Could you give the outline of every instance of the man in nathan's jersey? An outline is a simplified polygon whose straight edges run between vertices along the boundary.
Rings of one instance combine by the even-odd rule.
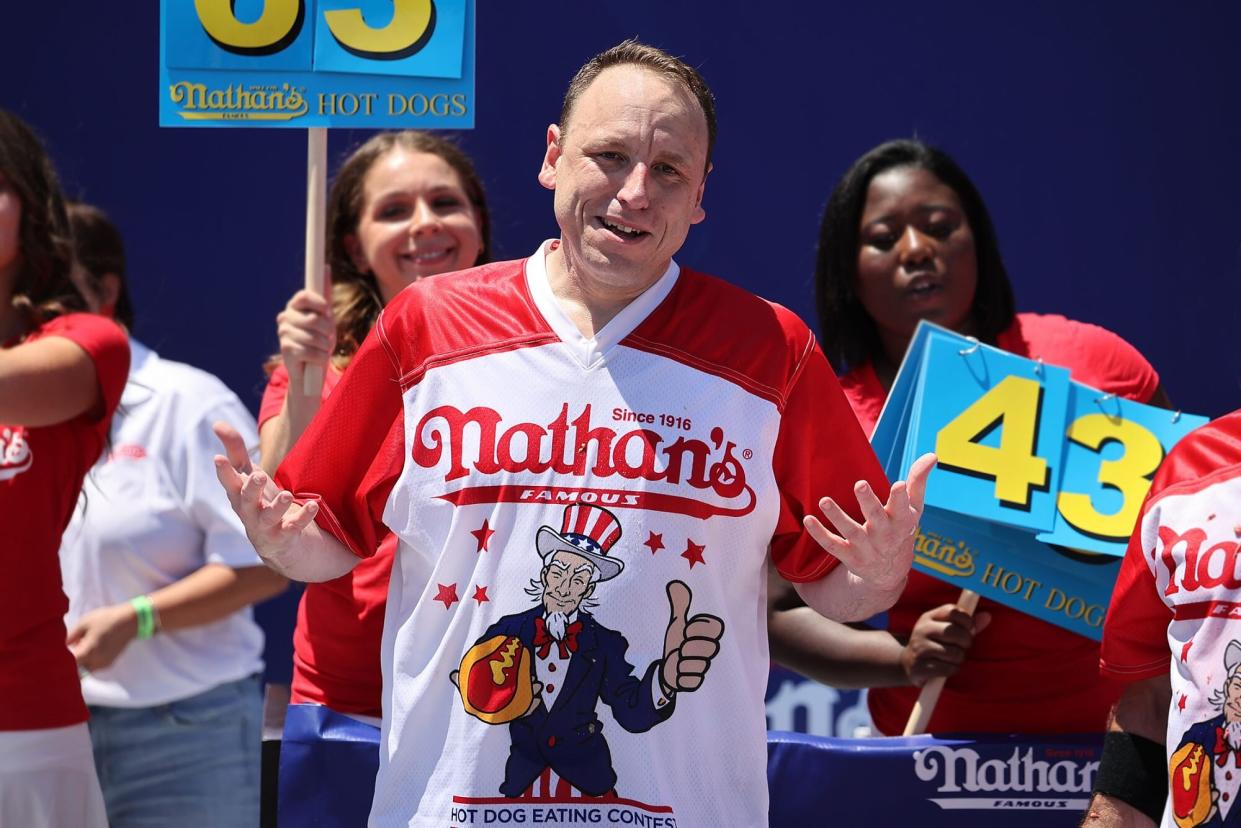
[[[767,822],[765,722],[761,713],[768,665],[764,590],[768,557],[811,607],[840,621],[865,618],[891,605],[904,586],[931,456],[916,463],[908,481],[889,486],[812,334],[793,313],[673,260],[692,225],[700,222],[716,127],[713,97],[697,70],[658,49],[627,41],[591,59],[570,82],[558,122],[549,126],[539,182],[552,191],[559,238],[546,241],[529,257],[419,281],[390,301],[335,392],[274,477],[247,471],[242,446],[229,437],[217,471],[260,556],[281,573],[308,582],[338,577],[371,552],[385,525],[398,539],[382,645],[385,719],[371,825],[456,825],[545,821],[552,806],[561,825],[764,826]],[[567,627],[554,646],[540,639],[530,595],[531,539],[541,537],[546,579],[583,578],[560,591],[583,598],[607,575],[606,592],[587,619],[574,599],[554,610],[583,624],[570,645]],[[554,770],[565,785],[528,785]]]
[[[1187,828],[1241,824],[1241,670],[1241,410],[1194,430],[1174,447],[1156,475],[1123,561],[1104,626],[1101,665],[1104,674],[1129,682],[1114,711],[1090,808],[1082,824],[1091,828]]]

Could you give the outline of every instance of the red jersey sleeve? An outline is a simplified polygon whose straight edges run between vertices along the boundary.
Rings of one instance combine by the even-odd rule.
[[[803,354],[790,381],[773,460],[774,471],[781,493],[780,511],[771,547],[771,556],[781,576],[792,582],[814,581],[827,575],[838,563],[803,529],[802,520],[807,513],[823,517],[817,505],[822,496],[830,496],[856,520],[863,520],[853,489],[858,480],[867,480],[881,500],[887,500],[889,485],[883,471],[849,405],[837,379],[813,336],[808,332]]]
[[[1204,497],[1215,483],[1238,475],[1241,456],[1241,411],[1236,411],[1198,428],[1177,443],[1159,468],[1146,499],[1120,571],[1105,620],[1100,663],[1103,674],[1131,680],[1166,674],[1169,659],[1167,634],[1173,611],[1161,598],[1159,581],[1176,576],[1162,568],[1156,573],[1154,556],[1160,545],[1159,535],[1161,524],[1176,524],[1176,513],[1166,514],[1174,495]]]
[[[1133,681],[1166,674],[1169,662],[1166,632],[1172,617],[1171,609],[1160,600],[1157,585],[1145,551],[1154,548],[1157,519],[1153,520],[1148,511],[1156,488],[1152,487],[1126,551],[1113,591],[1104,624],[1102,645],[1100,653],[1100,670],[1106,676],[1127,681]]]
[[[403,373],[398,355],[403,343],[405,326],[399,318],[407,303],[395,302],[381,312],[372,335],[368,336],[323,406],[276,471],[276,484],[294,493],[298,501],[317,500],[321,508],[315,521],[359,557],[370,557],[388,530],[382,522],[383,511],[392,487],[404,464]]]
[[[98,402],[86,415],[89,421],[98,422],[111,416],[117,407],[128,378],[130,355],[127,335],[116,323],[104,317],[87,313],[73,313],[57,317],[43,326],[39,336],[59,336],[69,339],[85,351],[94,365],[99,396]]]

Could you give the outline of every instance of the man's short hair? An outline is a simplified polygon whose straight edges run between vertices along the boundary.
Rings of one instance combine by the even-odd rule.
[[[680,85],[697,100],[705,117],[708,136],[707,163],[709,167],[717,132],[717,122],[713,95],[700,73],[685,62],[655,47],[641,43],[635,39],[628,39],[593,57],[580,68],[571,81],[565,94],[559,121],[562,136],[566,131],[572,110],[578,98],[603,70],[616,66],[629,65],[639,66]]]

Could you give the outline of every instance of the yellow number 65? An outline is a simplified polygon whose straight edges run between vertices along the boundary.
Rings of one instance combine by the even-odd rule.
[[[413,55],[424,46],[433,32],[436,14],[434,0],[391,0],[393,12],[390,22],[379,28],[368,26],[359,8],[324,11],[324,20],[334,38],[343,49],[363,58],[393,60]],[[208,36],[221,48],[232,53],[250,56],[274,54],[284,49],[298,37],[305,21],[306,0],[263,0],[261,15],[252,23],[241,23],[235,14],[233,0],[193,0],[199,20]]]

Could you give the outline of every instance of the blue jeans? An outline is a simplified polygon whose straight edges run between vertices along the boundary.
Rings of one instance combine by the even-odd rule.
[[[221,685],[186,699],[147,708],[90,707],[90,731],[95,761],[111,828],[163,828],[174,824],[209,828],[254,828],[259,822],[260,761],[262,706],[259,676]]]

